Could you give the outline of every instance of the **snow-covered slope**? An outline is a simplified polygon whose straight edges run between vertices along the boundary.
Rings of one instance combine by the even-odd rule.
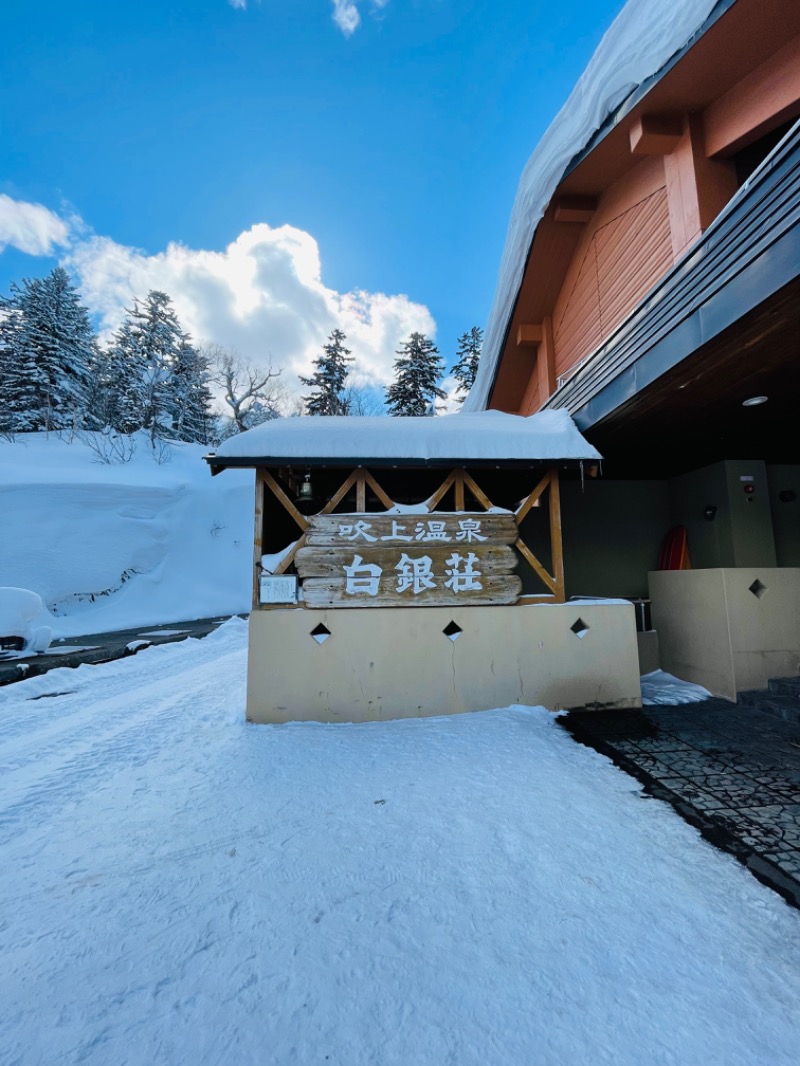
[[[202,457],[207,448],[186,444],[166,445],[157,462],[144,434],[136,439],[136,450],[128,462],[104,464],[86,442],[41,433],[20,435],[14,442],[0,441],[0,586],[17,586],[39,593],[51,615],[38,621],[53,626],[54,636],[70,636],[106,630],[249,611],[252,540],[252,471],[232,471],[212,479]]]
[[[463,412],[480,411],[486,406],[503,340],[523,274],[528,251],[536,226],[573,157],[587,146],[595,132],[637,87],[654,75],[698,32],[720,0],[662,0],[629,0],[607,32],[571,94],[536,147],[521,176],[501,260],[496,291],[487,326],[477,380],[463,406]]]

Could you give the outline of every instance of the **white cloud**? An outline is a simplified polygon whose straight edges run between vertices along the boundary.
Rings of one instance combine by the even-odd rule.
[[[0,253],[9,245],[29,255],[52,255],[55,246],[65,246],[69,239],[70,227],[68,223],[43,205],[15,200],[4,194],[0,194]]]
[[[51,255],[61,246],[60,261],[75,275],[86,303],[97,317],[106,340],[119,325],[136,296],[142,300],[150,289],[161,289],[171,297],[182,324],[195,340],[235,348],[247,362],[285,368],[283,378],[290,392],[300,391],[297,374],[308,375],[323,343],[335,327],[343,330],[355,358],[353,377],[355,384],[369,387],[386,385],[392,378],[397,348],[414,330],[434,336],[436,325],[428,308],[405,295],[357,290],[341,293],[324,285],[319,247],[311,234],[287,224],[277,228],[261,222],[241,233],[223,251],[209,251],[171,242],[164,251],[152,254],[118,243],[109,237],[93,235],[77,215],[65,220],[43,206],[14,200],[0,193],[0,252],[8,244],[30,255]]]
[[[106,333],[117,327],[135,296],[143,298],[150,289],[161,289],[170,295],[183,326],[196,339],[235,348],[246,360],[264,365],[270,357],[274,365],[285,367],[283,377],[291,391],[300,389],[296,375],[309,373],[323,343],[334,328],[343,329],[356,361],[353,368],[359,384],[383,385],[392,379],[396,348],[414,330],[434,335],[436,325],[428,309],[404,296],[357,290],[343,294],[327,287],[322,281],[319,247],[311,234],[287,225],[275,228],[261,222],[242,233],[222,251],[197,250],[170,243],[164,251],[153,255],[122,245],[106,237],[92,237],[75,242],[63,263],[75,273],[88,306],[99,315]]]
[[[355,0],[332,0],[333,10],[333,20],[346,37],[351,36],[361,23],[361,16]],[[375,14],[387,6],[390,0],[371,0],[372,13]],[[227,0],[230,6],[238,10],[246,10],[248,0]]]
[[[350,0],[333,0],[333,20],[345,36],[349,36],[353,34],[360,24],[360,14],[355,4]]]

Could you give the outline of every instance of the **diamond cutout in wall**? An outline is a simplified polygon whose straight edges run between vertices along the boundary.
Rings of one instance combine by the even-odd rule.
[[[757,579],[749,586],[749,591],[759,599],[762,597],[767,590],[767,586]]]
[[[570,629],[579,639],[583,639],[589,631],[590,627],[586,622],[579,617],[572,625]]]
[[[441,631],[452,641],[456,641],[463,631],[461,627],[456,624],[453,620]]]
[[[331,633],[324,624],[320,623],[311,631],[310,636],[319,644],[324,643],[331,635]]]

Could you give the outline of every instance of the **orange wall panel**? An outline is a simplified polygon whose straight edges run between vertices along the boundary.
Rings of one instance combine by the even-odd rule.
[[[560,376],[595,349],[635,306],[642,297],[674,263],[666,189],[662,186],[609,220],[605,211],[598,210],[598,216],[606,221],[596,229],[590,225],[567,276],[553,315],[556,375]]]
[[[599,230],[595,239],[597,258],[601,331],[603,338],[607,337],[635,306],[643,296],[672,265],[673,260],[666,190],[660,189],[608,225]]]
[[[554,317],[555,367],[557,376],[561,375],[568,367],[584,354],[592,350],[600,342],[601,332],[597,266],[595,244],[593,239],[585,251],[572,285],[563,291],[556,306]]]

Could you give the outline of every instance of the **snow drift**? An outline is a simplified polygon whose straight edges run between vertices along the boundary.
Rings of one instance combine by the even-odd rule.
[[[212,479],[202,457],[206,449],[199,445],[175,443],[151,448],[146,434],[136,435],[134,451],[126,462],[100,462],[98,434],[68,441],[53,434],[33,433],[0,444],[0,585],[30,589],[42,598],[46,609],[29,624],[49,625],[58,637],[249,611],[252,540],[252,471],[231,471],[223,478]]]
[[[19,649],[0,643],[0,658],[10,658],[27,654],[33,651],[45,651],[50,643],[52,632],[50,626],[36,626],[31,624],[43,614],[42,598],[30,590],[12,587],[0,587],[0,642],[17,639],[22,642]]]

